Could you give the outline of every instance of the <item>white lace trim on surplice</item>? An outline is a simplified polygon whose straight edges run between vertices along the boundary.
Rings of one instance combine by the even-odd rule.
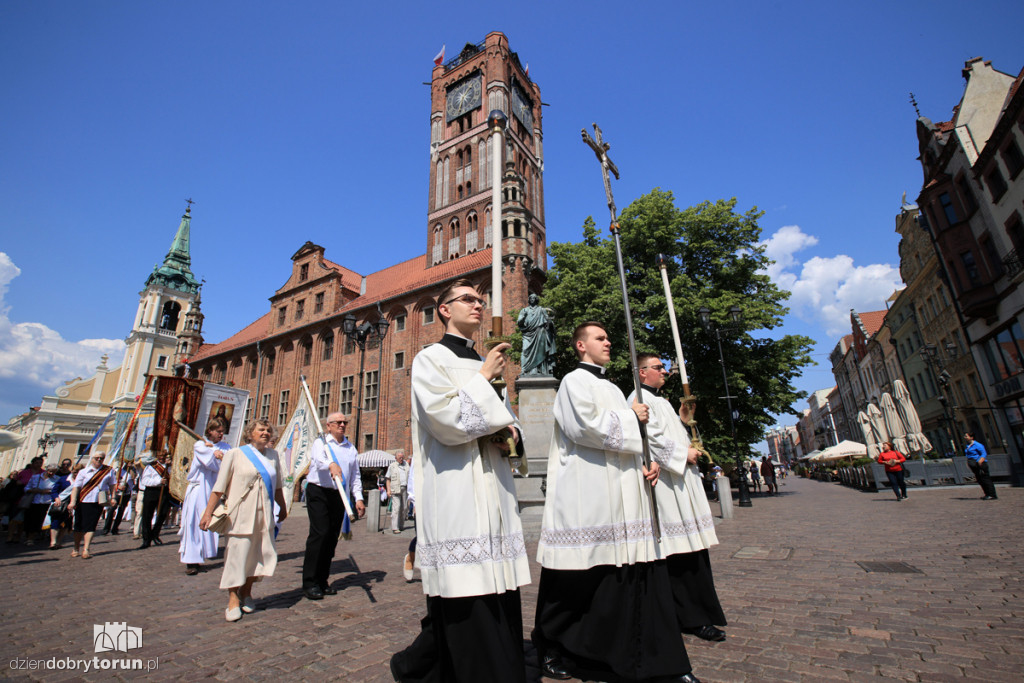
[[[696,519],[689,519],[674,523],[668,523],[662,522],[661,527],[662,537],[674,538],[691,536],[710,529],[714,530],[714,522],[711,515],[707,515]]]
[[[489,433],[489,428],[486,420],[482,412],[479,407],[465,391],[459,389],[459,395],[461,410],[458,422],[457,427],[464,430],[470,437],[477,437],[485,435]]]
[[[659,450],[652,449],[651,454],[652,458],[662,466],[667,466],[675,452],[675,444],[674,440],[666,440],[664,448]]]
[[[628,522],[622,522],[605,525],[565,529],[542,529],[540,541],[548,547],[567,548],[589,548],[606,545],[617,545],[625,543],[633,543],[641,541],[653,541],[653,532],[651,520],[647,519]]]
[[[440,540],[434,543],[417,543],[417,553],[422,567],[436,569],[452,566],[460,566],[493,562],[513,561],[526,555],[525,541],[522,532],[507,535],[497,536],[483,535],[476,537]]]
[[[603,442],[604,450],[621,451],[624,442],[623,431],[620,419],[617,413],[609,411],[607,414],[609,423],[606,432],[606,436]]]

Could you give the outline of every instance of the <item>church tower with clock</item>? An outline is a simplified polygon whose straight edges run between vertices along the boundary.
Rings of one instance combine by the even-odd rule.
[[[427,265],[432,268],[492,246],[492,155],[501,154],[503,284],[508,308],[523,307],[530,291],[539,291],[546,273],[546,248],[543,195],[543,154],[540,92],[502,32],[490,32],[480,44],[467,43],[458,56],[433,68],[431,86],[430,179],[428,204]],[[502,144],[497,151],[486,119],[492,110],[501,110],[509,118]]]

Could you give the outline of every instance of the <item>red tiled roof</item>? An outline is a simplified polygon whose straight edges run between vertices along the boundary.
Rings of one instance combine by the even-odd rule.
[[[859,313],[860,319],[869,338],[875,334],[883,325],[887,310]]]
[[[260,318],[229,338],[217,344],[203,344],[197,352],[188,361],[194,362],[210,356],[225,352],[254,342],[265,337],[268,330],[271,313],[269,312]]]
[[[378,302],[408,294],[420,289],[426,289],[438,282],[452,279],[490,267],[492,250],[486,249],[427,268],[425,255],[420,255],[366,276],[366,293],[349,302],[331,317],[373,305]],[[188,360],[196,361],[229,351],[267,337],[271,312],[268,313],[222,342],[215,344],[205,344]],[[360,289],[362,276],[345,267],[324,259],[324,263],[341,274],[345,284],[356,291]],[[351,278],[355,278],[353,286]]]
[[[359,291],[361,286],[362,275],[348,268],[324,258],[324,264],[342,275],[342,283],[345,287]]]

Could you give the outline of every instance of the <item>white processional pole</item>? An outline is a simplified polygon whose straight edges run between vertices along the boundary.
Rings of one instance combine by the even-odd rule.
[[[330,454],[330,449],[317,412],[314,406],[309,388],[304,375],[300,375],[300,380],[309,408],[311,415],[313,416],[318,435],[317,437],[323,441],[325,450],[326,448]],[[332,477],[338,489],[346,511],[351,523],[357,522],[357,517],[353,509],[348,495],[343,476],[341,478],[337,477]]]
[[[501,173],[503,146],[503,132],[507,125],[507,117],[502,111],[497,109],[492,111],[488,117],[488,121],[493,133],[491,138],[492,146],[491,170],[492,188],[492,218],[491,222],[492,256],[491,290],[492,294],[492,326],[491,335],[494,339],[503,335],[503,314],[501,266],[502,248],[501,224],[502,218]]]
[[[657,255],[657,264],[660,270],[665,293],[676,355],[676,362],[679,370],[684,391],[684,395],[688,400],[692,395],[690,389],[680,338],[674,304],[667,273],[667,258],[662,254]]]

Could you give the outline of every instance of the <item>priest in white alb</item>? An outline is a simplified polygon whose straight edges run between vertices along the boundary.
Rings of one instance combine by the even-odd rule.
[[[602,324],[592,321],[578,325],[571,339],[579,360],[577,368],[565,376],[556,395],[554,408],[555,424],[548,463],[546,500],[537,557],[542,566],[533,638],[545,676],[563,679],[696,682],[676,620],[667,564],[653,533],[648,485],[657,485],[660,466],[653,460],[649,469],[643,466],[641,425],[649,420],[647,405],[627,402],[621,390],[605,377],[605,366],[610,360],[611,343]]]
[[[679,626],[683,631],[710,641],[725,641],[726,633],[715,625],[727,624],[713,581],[708,548],[718,543],[711,511],[696,463],[701,451],[692,447],[690,437],[681,417],[660,393],[668,375],[662,358],[652,353],[639,353],[637,359],[639,376],[644,394],[643,401],[649,406],[650,416],[647,426],[651,456],[661,467],[657,500],[661,523],[661,546],[667,560]],[[633,391],[627,400],[631,401],[636,397]]]
[[[492,681],[518,683],[525,681],[521,601],[519,587],[530,582],[527,556],[509,459],[509,436],[520,450],[519,427],[506,395],[499,395],[490,381],[502,375],[508,343],[499,344],[482,359],[473,348],[486,303],[472,283],[461,279],[443,290],[435,308],[446,330],[443,339],[417,353],[411,370],[413,465],[416,475],[417,545],[415,559],[427,598],[427,615],[422,621],[422,630],[413,643],[390,660],[394,679],[406,683],[417,681]]]

